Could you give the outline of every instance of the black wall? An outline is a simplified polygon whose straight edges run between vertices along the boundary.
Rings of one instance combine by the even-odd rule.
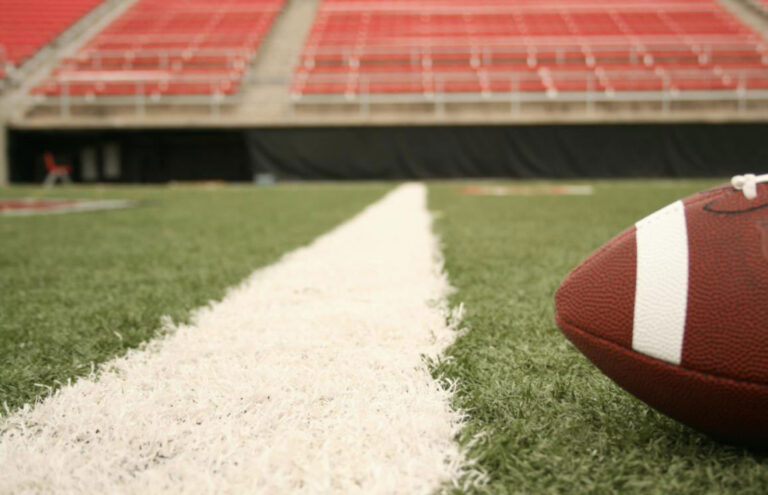
[[[12,182],[38,182],[44,179],[45,171],[42,159],[43,151],[54,152],[57,162],[74,165],[74,180],[82,180],[81,154],[84,148],[96,148],[100,182],[140,182],[155,183],[173,180],[212,180],[247,181],[252,179],[251,165],[242,131],[150,130],[50,131],[31,131],[11,130],[9,140]],[[109,144],[118,144],[120,150],[121,172],[119,177],[111,178],[104,175],[102,149]]]
[[[11,178],[12,182],[37,182],[43,179],[42,153],[47,150],[55,152],[58,159],[75,165],[77,180],[81,149],[88,146],[99,149],[107,143],[118,143],[121,151],[121,172],[114,182],[163,182],[171,180],[211,180],[250,181],[255,173],[270,172],[285,179],[380,179],[482,177],[630,177],[723,176],[750,171],[760,172],[768,168],[768,124],[633,124],[629,125],[566,125],[326,128],[198,130],[11,131],[10,136]]]

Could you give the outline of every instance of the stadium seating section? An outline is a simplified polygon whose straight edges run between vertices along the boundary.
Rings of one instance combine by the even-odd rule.
[[[24,62],[96,6],[103,0],[0,0],[0,78],[4,77],[6,64],[17,66]]]
[[[137,3],[92,39],[72,57],[64,59],[47,80],[33,89],[33,93],[50,96],[59,96],[65,93],[70,96],[191,95],[231,94],[237,91],[247,67],[285,0],[139,0]]]
[[[300,59],[291,89],[296,98],[319,95],[400,94],[468,93],[482,96],[499,92],[540,92],[547,98],[566,92],[618,92],[751,90],[768,88],[768,42],[713,0],[323,0]]]

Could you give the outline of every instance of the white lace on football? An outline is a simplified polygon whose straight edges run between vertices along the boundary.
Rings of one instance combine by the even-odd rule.
[[[758,175],[752,174],[736,175],[732,178],[731,183],[735,189],[743,191],[745,197],[750,200],[757,197],[757,184],[760,183],[768,182],[768,174]]]

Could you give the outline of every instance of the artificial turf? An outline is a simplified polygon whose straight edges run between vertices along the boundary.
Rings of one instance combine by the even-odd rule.
[[[284,253],[312,240],[383,195],[391,185],[286,185],[269,188],[241,187],[175,187],[68,188],[45,191],[35,188],[0,188],[0,198],[25,197],[125,198],[141,202],[135,209],[25,217],[0,217],[0,414],[35,400],[73,378],[89,373],[92,367],[139,345],[159,332],[164,316],[176,322],[185,321],[192,309],[223,296],[226,288],[246,277],[252,270],[275,261]]]
[[[468,425],[460,438],[489,479],[489,493],[764,493],[768,484],[768,459],[764,455],[717,443],[651,410],[608,380],[565,340],[553,323],[553,293],[565,274],[587,254],[639,218],[669,202],[713,183],[699,181],[599,182],[594,196],[483,197],[463,195],[464,184],[433,184],[430,188],[430,207],[439,213],[436,228],[443,240],[448,275],[457,290],[450,303],[465,303],[467,331],[449,350],[434,372],[459,381],[456,405],[468,411]],[[92,366],[139,345],[159,332],[163,315],[183,322],[194,308],[215,299],[257,267],[273,262],[283,253],[310,241],[382,195],[390,185],[348,185],[194,188],[68,188],[47,192],[30,188],[2,189],[0,197],[25,196],[124,198],[141,201],[137,209],[22,218],[0,217],[0,400],[12,409],[36,399],[71,378],[87,374]]]
[[[718,443],[652,410],[611,382],[567,341],[553,323],[553,294],[565,275],[590,252],[645,215],[674,200],[714,184],[710,181],[628,181],[598,183],[594,196],[487,197],[462,195],[464,185],[441,184],[430,187],[430,207],[439,213],[436,228],[444,243],[445,266],[456,291],[451,298],[451,305],[465,304],[465,332],[450,349],[434,373],[458,381],[457,406],[469,412],[468,425],[460,437],[489,479],[486,490],[491,493],[761,493],[768,491],[768,456]]]

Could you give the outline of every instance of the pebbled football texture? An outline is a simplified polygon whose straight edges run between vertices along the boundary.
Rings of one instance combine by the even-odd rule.
[[[665,312],[685,315],[679,326],[682,333],[681,345],[676,354],[665,343],[664,352],[674,357],[663,358],[641,350],[635,312],[639,296],[638,270],[648,270],[647,263],[638,269],[638,224],[625,231],[594,253],[571,272],[555,294],[556,322],[568,339],[592,362],[619,385],[654,408],[681,422],[720,439],[764,447],[768,446],[768,184],[758,184],[758,197],[748,201],[742,192],[727,186],[696,194],[681,201],[687,240],[687,288],[681,283],[677,291],[683,291],[683,307],[671,308],[669,304],[643,309],[655,321],[667,321]],[[664,324],[646,330],[665,340]],[[661,287],[667,282],[661,277],[657,282]],[[651,237],[651,243],[664,241]]]

